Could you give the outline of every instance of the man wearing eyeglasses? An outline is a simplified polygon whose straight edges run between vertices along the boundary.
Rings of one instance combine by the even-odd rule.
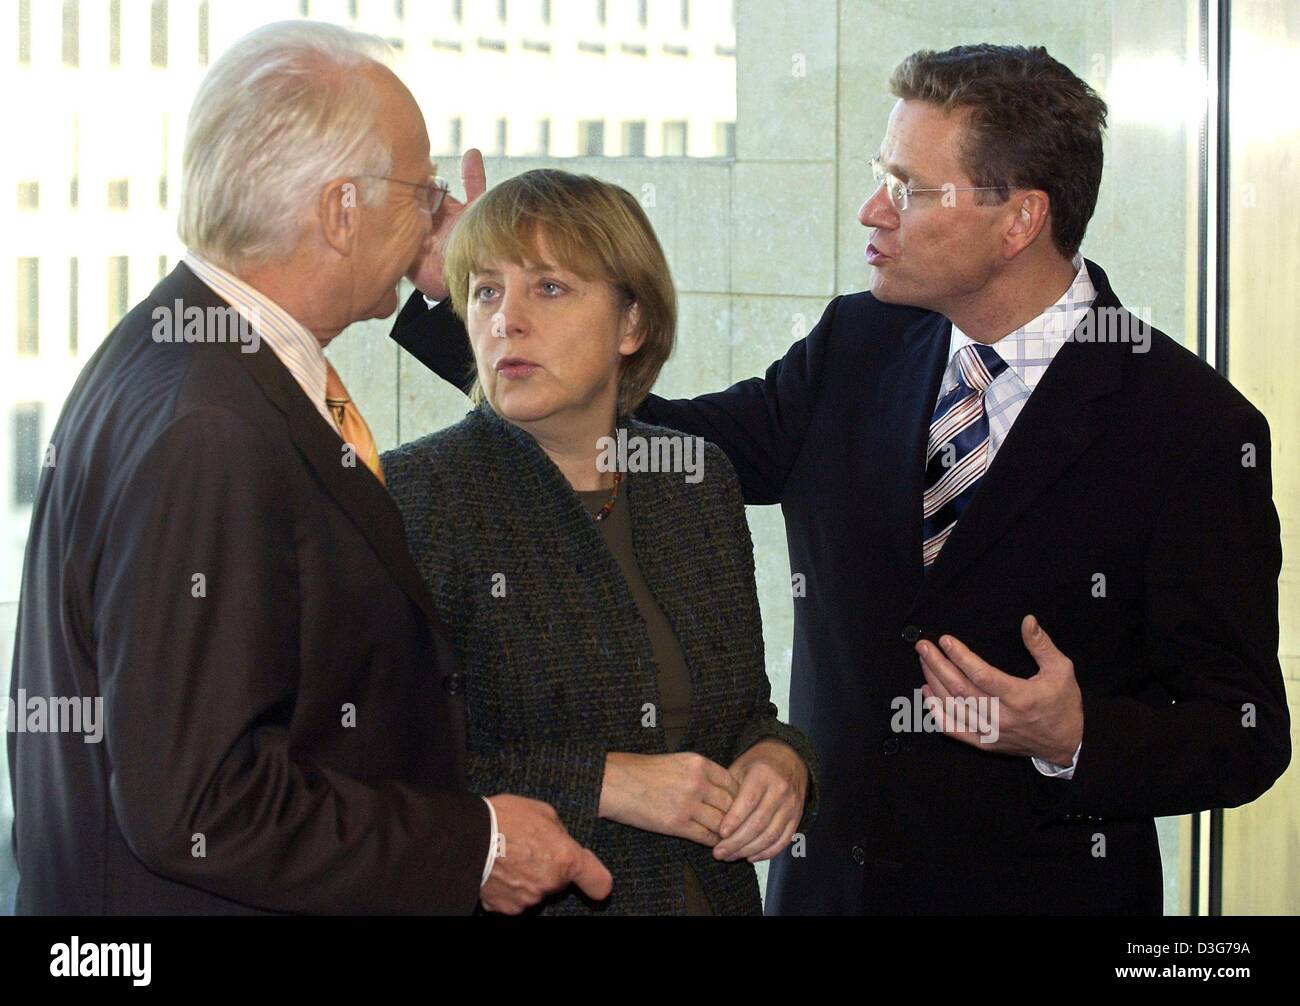
[[[1153,818],[1243,804],[1265,792],[1290,761],[1289,719],[1278,657],[1279,521],[1272,502],[1268,424],[1233,387],[1179,345],[1123,310],[1104,271],[1078,254],[1100,185],[1105,104],[1084,82],[1040,48],[980,45],[911,55],[892,76],[894,105],[859,220],[869,233],[870,292],[836,298],[814,330],[760,376],[691,400],[649,399],[639,416],[720,444],[738,471],[747,503],[783,506],[793,572],[807,583],[797,597],[790,719],[811,737],[824,777],[821,810],[811,834],[773,862],[766,905],[771,913],[1161,913],[1163,877]],[[393,336],[445,376],[460,379],[464,351],[445,310],[409,306]]]
[[[188,123],[180,227],[188,255],[112,332],[85,368],[62,410],[33,512],[15,641],[14,697],[27,726],[31,703],[81,700],[102,711],[97,738],[39,727],[8,733],[20,914],[460,913],[477,907],[515,914],[573,883],[591,898],[608,897],[612,878],[592,853],[573,842],[550,805],[516,795],[465,792],[465,685],[450,640],[406,545],[400,513],[386,492],[375,440],[324,349],[349,323],[394,312],[397,282],[424,258],[456,213],[430,175],[428,136],[416,101],[385,65],[383,43],[335,26],[291,21],[261,28],[235,43],[206,73]],[[234,346],[213,321],[232,311],[261,338]]]

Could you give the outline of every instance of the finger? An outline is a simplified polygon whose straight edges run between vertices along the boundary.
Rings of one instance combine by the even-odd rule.
[[[706,804],[701,803],[695,807],[692,813],[692,821],[703,827],[716,836],[715,841],[721,838],[719,829],[725,812]]]
[[[1034,659],[1040,670],[1052,670],[1064,667],[1068,660],[1056,646],[1034,615],[1028,614],[1022,621],[1021,629],[1024,645]]]
[[[739,790],[721,823],[718,834],[724,839],[729,839],[732,835],[749,817],[759,803],[766,788],[758,773],[749,773],[741,784]]]
[[[471,203],[486,190],[486,179],[484,163],[481,151],[476,148],[469,148],[463,155],[461,163],[461,178],[466,197],[465,204]]]
[[[796,805],[803,803],[791,792],[787,797],[778,803],[771,822],[759,837],[752,842],[736,850],[736,859],[743,857],[751,863],[757,862],[765,851],[779,845],[784,834],[793,833],[797,818],[798,811]]]
[[[1002,695],[1013,689],[1021,680],[999,670],[986,662],[955,637],[946,635],[940,637],[939,643],[948,659],[956,666],[977,689],[976,694],[993,695]]]
[[[581,848],[571,879],[587,896],[597,900],[603,900],[609,897],[612,890],[612,875],[599,859],[589,849]]]
[[[946,702],[932,695],[922,699],[943,734],[973,746],[990,746],[981,743],[978,723],[972,728],[971,724],[958,723],[954,713],[956,703],[962,701],[950,699]]]
[[[705,770],[706,777],[710,783],[725,790],[733,800],[741,788],[738,779],[732,772],[712,761],[706,761]]]
[[[734,854],[737,859],[742,858],[749,859],[776,842],[787,827],[792,810],[792,796],[776,802],[773,814],[766,827],[749,842],[737,849]]]
[[[929,665],[922,661],[921,667],[926,683],[922,689],[923,697],[936,697],[941,701],[951,699],[950,694],[935,674],[930,670]]]
[[[715,858],[736,859],[738,850],[747,846],[766,831],[779,808],[780,798],[769,785],[764,784],[761,797],[754,808],[730,835],[725,835],[723,840],[715,850]],[[770,844],[770,837],[765,844]]]
[[[952,695],[977,695],[978,691],[960,669],[955,666],[933,642],[922,641],[917,644],[916,649],[922,662],[941,683],[944,691]]]
[[[755,855],[748,858],[751,863],[755,863],[771,859],[778,855],[790,845],[798,824],[798,818],[792,818],[777,841]],[[802,806],[798,809],[798,814],[802,816]]]
[[[686,825],[684,838],[706,846],[713,847],[721,840],[717,832],[706,827],[693,820]]]

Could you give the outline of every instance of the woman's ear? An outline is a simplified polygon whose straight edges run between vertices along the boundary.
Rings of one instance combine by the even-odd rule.
[[[645,339],[645,333],[641,330],[640,321],[639,303],[634,301],[622,312],[621,331],[619,346],[620,355],[630,356],[640,349]]]

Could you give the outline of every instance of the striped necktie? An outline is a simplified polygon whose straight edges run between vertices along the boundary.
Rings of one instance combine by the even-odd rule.
[[[384,479],[378,451],[370,430],[351,399],[333,365],[327,361],[326,404],[337,425],[344,442],[353,447],[356,457],[362,461],[383,485]]]
[[[1008,364],[990,347],[974,342],[961,348],[954,357],[957,366],[958,384],[937,403],[927,442],[925,490],[923,498],[923,565],[928,568],[933,564],[974,493],[986,467],[989,442],[989,425],[983,393],[1006,368]]]

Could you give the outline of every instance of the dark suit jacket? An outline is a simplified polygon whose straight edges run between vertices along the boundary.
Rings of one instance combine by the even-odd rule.
[[[1269,430],[1263,416],[1211,368],[1155,329],[1145,354],[1124,343],[1071,341],[1062,348],[1023,410],[929,575],[921,564],[921,501],[926,437],[948,351],[951,323],[933,312],[883,303],[865,293],[835,298],[816,327],[762,376],[689,401],[647,400],[640,418],[704,436],[729,454],[748,502],[782,504],[793,572],[806,576],[806,596],[797,597],[790,721],[809,735],[820,763],[821,810],[804,859],[780,856],[769,879],[768,911],[782,913],[1159,913],[1162,903],[1161,868],[1153,818],[1249,802],[1267,789],[1290,761],[1289,720],[1278,659],[1279,522],[1271,498]],[[1082,750],[1073,780],[1043,778],[1026,758],[991,754],[938,734],[892,730],[893,703],[923,684],[913,641],[952,633],[997,668],[1024,678],[1037,672],[1018,629],[1032,612],[1075,666],[1086,714]],[[408,304],[393,336],[446,375],[463,376],[465,351],[445,308],[421,313]],[[1120,306],[1102,269],[1088,262],[1100,309]]]
[[[364,467],[342,465],[342,443],[268,347],[246,354],[235,344],[157,343],[151,335],[155,306],[220,307],[224,303],[182,264],[121,322],[84,368],[53,433],[56,463],[43,474],[33,512],[19,608],[12,689],[15,695],[102,697],[106,733],[99,744],[72,733],[10,733],[7,739],[15,808],[14,830],[22,913],[469,912],[475,906],[490,833],[487,809],[480,797],[464,792],[464,698],[443,688],[455,659],[404,541],[401,518],[385,491]]]

